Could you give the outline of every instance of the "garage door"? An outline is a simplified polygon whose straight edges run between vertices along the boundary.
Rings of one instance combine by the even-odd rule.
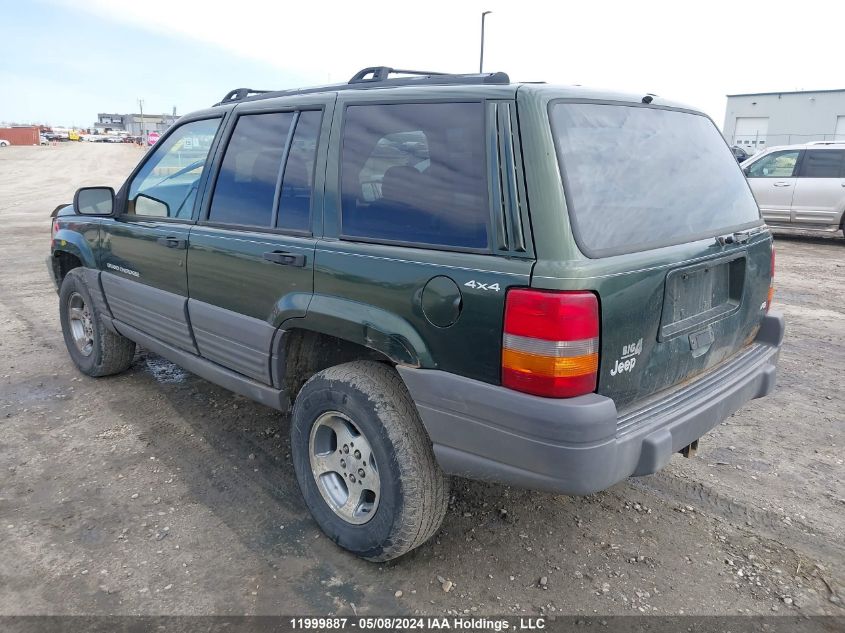
[[[735,135],[735,144],[739,145],[744,148],[752,154],[762,149],[766,146],[766,141],[769,121],[768,117],[738,117],[736,120]]]
[[[835,135],[834,140],[839,141],[845,141],[845,116],[838,116],[836,122]]]

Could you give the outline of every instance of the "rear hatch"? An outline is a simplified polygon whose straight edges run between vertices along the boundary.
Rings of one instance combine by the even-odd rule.
[[[601,323],[598,392],[613,398],[620,410],[633,407],[642,398],[688,381],[731,357],[752,341],[765,311],[771,272],[771,236],[761,221],[759,210],[736,162],[714,124],[707,117],[690,111],[634,104],[562,101],[551,104],[549,111],[574,239],[586,259],[578,265],[582,288],[595,291],[600,299]]]

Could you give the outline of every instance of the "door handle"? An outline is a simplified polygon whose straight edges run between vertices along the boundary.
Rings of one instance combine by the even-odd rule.
[[[184,249],[186,246],[188,240],[172,237],[160,237],[156,240],[158,244],[160,244],[170,248]]]
[[[791,184],[786,182],[776,182],[772,184],[776,187],[787,187],[791,186]]]
[[[306,263],[306,256],[302,254],[298,254],[282,251],[272,251],[263,253],[264,259],[277,264],[298,267],[304,267]]]

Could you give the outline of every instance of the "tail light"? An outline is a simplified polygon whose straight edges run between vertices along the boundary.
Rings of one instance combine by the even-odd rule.
[[[766,305],[766,312],[768,312],[771,306],[773,299],[775,290],[774,287],[775,265],[775,250],[774,243],[772,243],[771,253],[770,276],[770,287],[769,287]]]
[[[513,289],[507,295],[505,312],[502,359],[502,383],[505,387],[539,396],[563,398],[581,395],[595,391],[597,382],[599,331],[598,301],[593,293],[583,291],[567,292],[553,292],[528,289]]]

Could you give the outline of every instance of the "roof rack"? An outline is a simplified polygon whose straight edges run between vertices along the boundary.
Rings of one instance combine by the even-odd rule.
[[[265,94],[271,92],[267,90],[259,90],[248,88],[240,88],[229,91],[220,102],[213,105],[217,106],[243,100],[249,97]]]
[[[216,106],[225,105],[242,101],[320,92],[402,86],[428,85],[506,85],[510,83],[510,77],[504,72],[477,74],[458,74],[430,71],[396,69],[385,66],[374,66],[361,69],[346,83],[276,91],[270,91],[242,88],[230,91]],[[401,75],[392,79],[391,75]]]
[[[845,144],[845,139],[841,140],[825,141],[811,141],[806,144],[808,145],[841,145]]]
[[[393,85],[408,82],[415,84],[504,84],[511,83],[508,75],[502,72],[483,74],[457,74],[433,71],[396,69],[385,66],[375,66],[362,69],[349,80],[348,84],[373,83],[389,83]],[[390,79],[390,75],[409,75],[410,77]]]

